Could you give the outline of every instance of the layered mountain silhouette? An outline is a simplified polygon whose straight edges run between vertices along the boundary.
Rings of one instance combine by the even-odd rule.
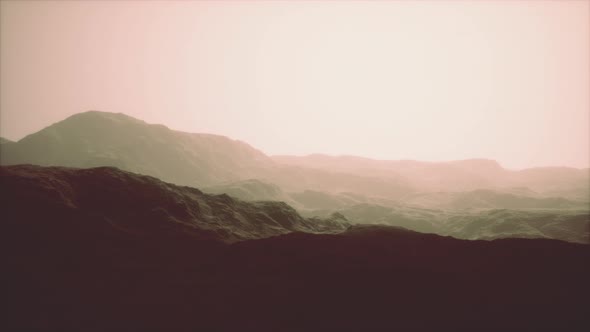
[[[590,246],[553,240],[510,239],[489,241],[469,241],[409,231],[398,227],[349,225],[342,215],[335,214],[327,220],[303,218],[283,203],[256,203],[238,201],[226,195],[207,195],[197,189],[173,185],[154,178],[107,167],[83,169],[21,165],[2,167],[0,173],[0,197],[3,207],[0,258],[3,262],[4,308],[3,330],[38,330],[83,331],[87,330],[270,331],[386,331],[394,330],[437,331],[559,330],[586,331],[590,326],[587,317],[587,302],[590,295]]]
[[[470,160],[442,163],[403,161],[380,161],[362,158],[315,155],[306,157],[268,156],[245,143],[216,135],[183,133],[124,115],[92,111],[75,115],[15,142],[1,142],[0,151],[1,252],[5,306],[1,330],[88,331],[116,330],[223,331],[529,331],[550,330],[589,331],[587,313],[590,283],[590,220],[588,210],[588,170],[546,168],[511,171],[490,160]]]
[[[491,209],[468,211],[453,211],[437,210],[404,206],[386,206],[371,204],[358,204],[340,209],[339,211],[346,219],[355,224],[378,224],[401,227],[420,232],[447,235],[462,239],[532,238],[545,238],[558,239],[570,242],[590,244],[590,224],[587,210],[542,210]],[[331,209],[321,211],[314,211],[313,215],[326,216],[333,212]]]
[[[507,209],[581,209],[589,207],[587,202],[570,200],[562,197],[545,197],[531,193],[521,193],[517,194],[509,192],[497,191],[486,189],[480,189],[462,192],[445,192],[423,193],[408,196],[402,201],[409,205],[430,208],[458,210],[473,209],[496,209],[500,208]]]
[[[210,194],[223,194],[259,205],[258,201],[284,202],[280,209],[294,208],[305,217],[328,217],[338,212],[355,223],[396,225],[415,230],[465,238],[526,237],[548,237],[577,242],[588,242],[587,231],[577,232],[590,228],[590,170],[560,167],[527,169],[518,171],[506,170],[493,160],[477,159],[447,162],[388,161],[348,156],[309,155],[304,157],[284,156],[269,156],[243,142],[217,135],[185,133],[145,122],[123,114],[91,111],[77,114],[17,141],[2,143],[0,149],[0,164],[5,165],[28,164],[82,168],[105,166],[154,177],[176,185],[197,187]],[[509,209],[515,218],[493,219],[497,209]],[[451,228],[449,220],[462,220]],[[538,223],[521,222],[521,220],[544,220]],[[471,231],[475,227],[486,232]]]
[[[233,182],[255,179],[274,184],[287,191],[315,190],[332,193],[349,192],[396,199],[412,193],[439,191],[460,191],[519,187],[541,193],[561,193],[565,198],[569,194],[589,201],[590,173],[588,169],[558,168],[540,168],[512,171],[504,169],[496,161],[479,159],[439,163],[432,163],[412,161],[385,161],[356,157],[334,157],[322,155],[312,155],[305,157],[280,156],[270,157],[245,143],[222,136],[207,134],[193,134],[171,130],[162,125],[153,125],[120,113],[91,111],[77,114],[2,148],[1,163],[5,165],[28,163],[51,166],[86,167],[111,166],[138,173],[157,177],[163,180],[183,185],[204,186],[226,185]]]
[[[90,111],[77,114],[46,128],[2,149],[0,160],[2,165],[31,164],[50,166],[86,167],[111,166],[138,173],[153,176],[176,184],[196,186],[213,186],[255,178],[279,185],[289,191],[312,189],[335,192],[356,190],[362,193],[376,193],[381,195],[398,197],[413,190],[400,179],[380,179],[376,177],[345,174],[276,164],[272,159],[245,143],[222,136],[206,134],[193,134],[171,130],[162,125],[153,125],[120,113]]]
[[[556,211],[550,210],[529,211],[500,209],[493,209],[479,212],[462,214],[460,213],[450,214],[438,233],[450,235],[458,238],[469,239],[519,238],[548,238],[559,239],[571,242],[590,244],[590,224],[587,210],[560,210]]]
[[[534,168],[517,171],[508,170],[501,167],[495,160],[476,159],[446,162],[433,162],[378,160],[349,156],[343,156],[337,157],[317,154],[303,157],[291,156],[273,156],[273,160],[280,164],[311,168],[319,170],[331,170],[360,175],[370,173],[384,178],[401,177],[423,192],[449,191],[454,192],[481,189],[500,189],[504,190],[516,187],[536,192],[552,194],[558,193],[565,194],[570,191],[575,199],[582,199],[587,202],[590,198],[590,169],[579,169],[564,167],[548,167]]]
[[[579,243],[590,243],[590,218],[586,203],[558,197],[542,197],[535,193],[516,188],[506,192],[483,189],[464,192],[445,192],[423,193],[411,195],[399,201],[371,198],[350,193],[334,194],[309,190],[287,193],[283,191],[277,186],[257,180],[247,180],[203,189],[207,192],[219,194],[223,193],[248,201],[266,200],[283,201],[294,207],[306,216],[318,216],[326,218],[336,212],[340,213],[349,221],[356,224],[378,224],[403,227],[414,231],[447,235],[463,239],[528,238],[550,238]]]

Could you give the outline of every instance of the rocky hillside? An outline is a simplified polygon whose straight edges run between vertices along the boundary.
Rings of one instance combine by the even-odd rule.
[[[292,208],[283,202],[243,202],[225,194],[217,195],[205,194],[198,189],[170,184],[152,177],[139,175],[108,167],[81,169],[21,165],[2,167],[0,173],[0,199],[3,205],[3,220],[15,228],[27,227],[32,219],[41,219],[44,227],[64,227],[68,223],[74,223],[76,227],[82,227],[80,223],[88,223],[87,227],[93,228],[102,233],[119,232],[151,237],[166,234],[173,236],[188,236],[207,240],[227,242],[267,237],[296,231],[305,232],[335,232],[343,230],[348,226],[344,220],[304,219]]]
[[[210,195],[193,188],[173,185],[154,178],[135,174],[108,167],[81,169],[20,165],[0,167],[0,201],[2,205],[0,261],[3,265],[3,299],[6,304],[0,329],[8,331],[94,331],[98,330],[219,331],[446,331],[551,330],[586,331],[590,328],[587,317],[587,306],[590,290],[590,246],[545,239],[512,239],[488,241],[470,241],[414,232],[390,226],[349,226],[345,218],[336,212],[326,219],[302,217],[283,202],[243,202],[226,195]]]
[[[220,194],[225,193],[231,196],[242,200],[253,201],[269,200],[272,201],[288,201],[289,197],[276,185],[264,182],[257,179],[248,179],[246,180],[238,181],[225,184],[220,184],[215,186],[205,187],[201,189],[205,192],[215,194]]]

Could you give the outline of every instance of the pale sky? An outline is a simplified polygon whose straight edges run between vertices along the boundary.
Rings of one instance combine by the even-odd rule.
[[[292,2],[90,1],[2,1],[0,7],[0,136],[16,140],[73,114],[88,110],[119,112],[183,131],[222,134],[248,143],[268,154],[346,154],[382,159],[406,159],[437,161],[476,158],[496,159],[507,168],[558,165],[585,167],[590,166],[590,1],[495,1]]]

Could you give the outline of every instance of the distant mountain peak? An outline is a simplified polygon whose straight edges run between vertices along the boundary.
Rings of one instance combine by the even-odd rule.
[[[258,177],[259,171],[273,164],[272,160],[260,151],[243,142],[237,141],[224,136],[176,131],[159,124],[152,124],[125,114],[92,110],[73,115],[26,137],[14,144],[10,144],[10,149],[3,149],[2,165],[20,164],[57,165],[84,168],[102,166],[113,166],[126,170],[157,177],[173,183],[196,186],[203,186],[225,182]]]
[[[136,118],[121,112],[117,113],[113,112],[109,112],[94,110],[91,110],[83,112],[74,114],[60,122],[77,121],[94,121],[99,119],[124,122],[147,124],[145,121]]]

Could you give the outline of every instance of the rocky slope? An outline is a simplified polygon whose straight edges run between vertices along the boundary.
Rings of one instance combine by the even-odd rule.
[[[153,178],[106,167],[86,169],[22,165],[0,167],[0,198],[2,213],[0,234],[4,309],[1,330],[69,331],[134,330],[183,331],[379,331],[403,330],[424,331],[588,330],[587,306],[590,295],[590,246],[551,240],[512,239],[488,241],[468,241],[385,226],[348,226],[342,215],[334,214],[327,219],[304,219],[284,203],[269,202],[247,203],[222,195],[208,195],[194,188],[177,186]]]
[[[256,179],[249,179],[245,180],[201,188],[205,192],[215,194],[220,194],[224,193],[239,199],[249,201],[259,201],[263,200],[272,201],[288,201],[289,197],[283,192],[281,188],[276,185]]]
[[[52,227],[64,222],[86,222],[102,232],[118,231],[135,235],[153,237],[163,233],[172,236],[190,236],[201,239],[228,242],[272,236],[294,231],[311,232],[338,232],[349,226],[344,222],[332,220],[304,219],[292,208],[283,202],[244,202],[225,195],[208,195],[195,188],[176,186],[148,176],[139,175],[108,167],[85,169],[75,169],[59,167],[44,167],[28,165],[2,166],[0,173],[0,197],[3,204],[3,217],[13,227],[24,227],[22,220],[33,218],[45,219],[47,214],[51,215],[45,227]]]

